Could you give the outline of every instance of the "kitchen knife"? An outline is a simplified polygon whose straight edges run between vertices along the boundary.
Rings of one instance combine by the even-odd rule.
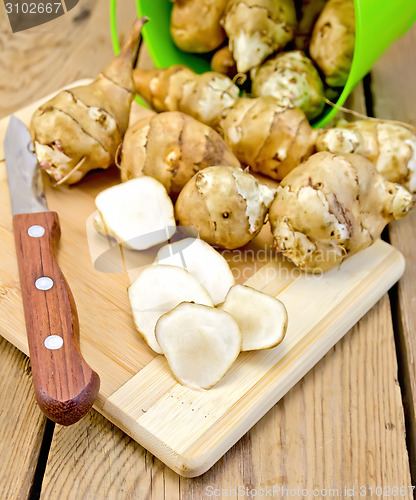
[[[76,422],[86,414],[91,407],[98,393],[100,382],[98,375],[90,368],[81,355],[79,341],[79,323],[74,299],[67,283],[59,267],[56,256],[57,247],[60,237],[60,226],[56,212],[49,211],[43,189],[41,174],[29,132],[24,124],[15,117],[11,116],[4,142],[4,148],[13,216],[13,226],[29,349],[36,400],[47,417],[61,425],[69,425]]]

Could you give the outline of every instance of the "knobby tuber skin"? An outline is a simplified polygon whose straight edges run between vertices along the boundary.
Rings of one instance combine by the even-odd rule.
[[[297,49],[305,51],[307,50],[309,46],[313,28],[319,16],[327,1],[328,0],[297,0],[296,2],[299,12],[299,20],[295,34],[295,45]]]
[[[133,74],[137,92],[157,111],[182,111],[207,124],[219,131],[234,154],[240,162],[249,165],[252,169],[280,181],[286,174],[315,151],[316,131],[312,129],[305,115],[300,109],[283,107],[275,97],[248,98],[238,97],[238,89],[228,77],[215,73],[196,74],[184,66],[174,66],[168,69],[154,70],[135,70]]]
[[[233,57],[233,55],[228,45],[223,47],[216,51],[211,60],[211,67],[212,71],[219,73],[224,74],[230,78],[232,78],[238,73],[236,63]]]
[[[176,217],[180,225],[194,228],[198,231],[200,238],[214,246],[227,249],[233,249],[243,246],[254,238],[260,231],[263,226],[267,211],[275,195],[275,191],[259,183],[256,178],[240,169],[227,166],[213,166],[205,169],[195,175],[185,186],[178,197],[175,208]]]
[[[293,39],[297,21],[295,6],[293,0],[230,0],[227,4],[226,10],[222,22],[226,33],[229,39],[229,46],[237,65],[238,72],[244,73],[261,64],[267,56],[283,48],[287,43]]]
[[[116,152],[127,128],[131,104],[135,94],[135,89],[132,77],[132,69],[141,40],[141,29],[147,18],[141,18],[136,21],[125,45],[121,51],[91,84],[68,89],[61,92],[34,112],[30,127],[31,134],[40,166],[57,182],[71,184],[78,182],[91,170],[99,168],[105,169],[114,164]]]
[[[320,76],[317,70],[310,59],[302,51],[290,51],[278,54],[272,58],[267,60],[261,67],[251,70],[252,86],[252,94],[257,97],[262,96],[272,96],[276,98],[283,107],[299,107],[306,115],[310,119],[314,118],[322,112],[325,103],[323,99],[324,93],[324,86]]]
[[[172,8],[170,30],[172,38],[177,47],[186,52],[204,53],[212,51],[221,45],[224,41],[226,36],[220,22],[228,0],[174,0],[174,4]]]
[[[324,272],[340,264],[345,258],[369,246],[377,239],[388,222],[405,216],[414,205],[414,197],[401,185],[389,182],[379,173],[371,162],[362,156],[353,154],[337,155],[327,152],[318,152],[293,170],[282,182],[278,188],[275,199],[270,208],[269,216],[276,249],[301,269],[310,272]]]
[[[344,86],[347,80],[351,65],[354,51],[355,41],[355,17],[354,0],[329,0],[322,11],[314,27],[310,44],[310,54],[312,58],[324,74],[326,83],[330,86],[337,87]]]
[[[334,153],[354,153],[362,155],[372,161],[380,173],[385,176],[387,180],[404,185],[411,192],[416,194],[416,133],[403,125],[373,119],[371,120],[358,120],[354,122],[346,123],[330,129],[320,131],[316,144],[318,151],[328,151]]]
[[[132,73],[138,94],[143,97],[150,106],[157,111],[181,111],[210,126],[216,128],[225,111],[238,99],[239,89],[227,76],[214,72],[208,72],[198,75],[187,67],[181,65],[177,65],[166,69],[154,70],[145,70],[137,69]]]
[[[304,113],[298,108],[289,108],[282,106],[276,98],[269,96],[254,98],[239,98],[220,123],[221,130],[225,140],[237,158],[243,163],[249,165],[252,169],[276,180],[281,180],[294,168],[311,155],[315,150],[317,131],[312,129]]]
[[[163,184],[170,195],[175,198],[195,173],[211,165],[228,165],[240,168],[240,163],[217,132],[208,126],[181,112],[163,112],[135,123],[127,130],[123,143],[121,155],[121,178],[124,182],[132,178],[147,175],[153,177]]]

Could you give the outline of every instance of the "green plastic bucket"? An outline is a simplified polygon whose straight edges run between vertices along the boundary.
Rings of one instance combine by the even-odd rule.
[[[352,90],[361,79],[366,75],[377,60],[390,45],[407,31],[416,19],[416,0],[354,0],[356,16],[356,34],[354,55],[348,79],[340,95],[336,104],[342,106]],[[210,69],[209,62],[201,56],[185,53],[179,50],[174,44],[170,35],[169,27],[172,4],[171,0],[136,0],[138,16],[146,15],[151,21],[144,26],[143,36],[155,66],[159,68],[167,67],[176,64],[184,64],[190,67],[196,72],[201,73]],[[119,48],[116,21],[116,0],[111,0],[111,31],[114,49],[117,54]],[[316,128],[323,127],[336,115],[337,109],[328,107],[327,111],[321,119],[312,126]]]

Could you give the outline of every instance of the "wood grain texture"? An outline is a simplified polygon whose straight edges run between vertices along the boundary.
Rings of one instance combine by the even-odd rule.
[[[401,356],[401,366],[403,371],[405,396],[405,402],[408,413],[409,431],[409,449],[413,462],[412,475],[416,479],[416,324],[416,255],[415,251],[416,237],[416,210],[413,210],[407,218],[391,223],[389,233],[392,244],[402,251],[406,259],[406,271],[398,286],[398,306],[397,310],[398,332],[398,339]],[[404,121],[416,126],[416,23],[407,34],[393,44],[372,70],[372,86],[375,97],[374,102],[374,113],[376,117]]]
[[[4,339],[0,337],[0,378],[2,382],[0,397],[0,462],[0,499],[14,500],[28,498],[32,485],[39,455],[46,422],[46,418],[40,410],[35,401],[29,359]],[[2,287],[0,295],[0,301],[7,301],[7,293]]]
[[[342,340],[264,417],[204,475],[193,479],[181,478],[96,412],[90,412],[86,418],[70,428],[58,428],[55,433],[44,480],[42,499],[103,498],[110,500],[143,498],[158,500],[190,499],[198,500],[205,497],[209,487],[227,490],[238,487],[263,488],[277,486],[293,489],[338,488],[342,499],[344,487],[403,485],[410,485],[409,466],[405,447],[403,414],[400,402],[400,388],[398,384],[388,297],[384,296],[377,306]],[[410,490],[403,498],[412,499]],[[227,498],[226,492],[218,498]]]
[[[399,264],[393,255],[388,256],[382,242],[377,242],[369,252],[361,252],[359,261],[352,258],[338,269],[328,272],[319,280],[303,277],[293,278],[287,283],[278,276],[285,274],[285,268],[274,261],[266,265],[272,278],[260,280],[255,275],[246,283],[252,285],[255,280],[258,289],[263,290],[272,286],[281,287],[276,295],[287,307],[289,321],[288,332],[283,342],[275,349],[246,353],[242,353],[221,382],[209,391],[195,392],[177,384],[170,372],[164,359],[155,359],[105,401],[103,409],[105,415],[177,472],[186,477],[194,477],[204,472],[214,463],[269,409],[331,348],[382,295],[389,286],[382,281],[391,273],[391,281]]]
[[[90,175],[74,188],[67,187],[52,188],[46,179],[45,189],[49,208],[59,212],[62,233],[59,252],[59,263],[66,277],[71,283],[72,294],[76,297],[81,333],[80,337],[81,351],[87,363],[91,366],[91,357],[106,369],[100,374],[101,388],[96,404],[102,406],[105,399],[155,357],[155,353],[142,342],[137,344],[137,335],[130,312],[126,291],[130,281],[123,268],[115,273],[100,272],[94,268],[95,261],[90,253],[87,222],[88,216],[95,211],[94,198],[102,190],[120,181],[117,168],[105,173],[96,172]],[[0,224],[3,247],[2,251],[3,265],[0,278],[8,292],[8,302],[0,303],[0,333],[28,355],[27,337],[22,335],[24,328],[22,324],[21,299],[15,250],[13,246],[12,220],[5,166],[0,162]],[[16,114],[26,122],[33,111],[31,107],[28,113]],[[3,136],[8,120],[1,120],[0,125],[0,135]],[[102,254],[109,250],[107,240],[102,237]],[[97,338],[102,342],[104,347],[97,349]],[[2,154],[2,141],[0,141],[0,157]],[[74,203],[74,189],[78,195]],[[92,240],[96,234],[94,230]]]
[[[47,24],[26,31],[12,34],[3,2],[0,3],[0,93],[2,97],[0,104],[0,117],[5,116],[43,96],[76,80],[87,77],[95,77],[113,57],[110,33],[109,14],[109,1],[97,0],[80,0],[77,6],[65,15]],[[135,2],[124,0],[118,14],[119,39],[121,45],[125,41],[135,18]]]
[[[86,414],[92,406],[97,396],[100,383],[98,375],[83,359],[79,344],[79,322],[74,298],[66,280],[60,269],[57,258],[57,249],[60,238],[60,227],[57,212],[42,212],[30,214],[18,214],[13,217],[13,230],[15,237],[17,257],[33,378],[36,399],[44,414],[55,422],[64,425],[70,425],[76,422]],[[50,334],[62,338],[63,346],[57,349],[48,349],[45,344],[45,340]],[[45,290],[39,289],[34,285],[38,279],[46,277],[52,280],[52,288]],[[43,228],[44,234],[38,237],[30,237],[29,230],[33,225]]]
[[[60,428],[56,431],[44,483],[43,498],[71,498],[104,498],[108,499],[141,498],[167,499],[204,497],[207,484],[225,488],[245,484],[257,487],[281,483],[286,487],[298,487],[301,483],[322,488],[349,479],[356,482],[368,476],[367,485],[375,485],[379,479],[385,484],[398,484],[409,480],[405,446],[400,394],[396,379],[397,366],[395,361],[388,301],[385,297],[313,370],[206,474],[196,479],[182,479],[93,410],[86,419],[69,428]],[[58,25],[63,34],[49,35],[50,47],[41,34],[27,33],[11,42],[11,35],[2,29],[1,52],[0,86],[3,97],[0,108],[3,115],[79,77],[92,75],[99,71],[111,56],[107,18],[107,2],[80,0],[80,7],[89,4],[93,9],[90,16],[84,15],[75,27]],[[19,300],[18,286],[12,284],[17,272],[15,261],[5,254],[1,265],[8,272],[7,286],[1,287],[5,297],[14,301]],[[133,2],[123,2],[119,28],[124,34],[128,30],[134,10]],[[22,313],[14,318],[6,307],[0,313],[14,329],[23,323]],[[81,215],[71,201],[70,192],[63,191],[55,201],[71,207],[75,216]],[[112,325],[116,319],[101,308],[99,313],[89,310],[98,321],[103,317],[102,325]],[[8,219],[2,215],[0,235],[11,238]],[[13,468],[7,479],[18,483],[21,471]],[[81,296],[85,302],[97,291],[91,288]],[[132,361],[123,357],[127,372],[131,370]],[[78,233],[83,233],[77,225],[68,224],[68,228]],[[65,262],[70,265],[73,256],[65,254]],[[112,366],[110,362],[106,376],[110,381]],[[365,393],[356,389],[365,381]],[[117,296],[112,304],[114,309],[119,305]],[[83,287],[88,285],[78,274]],[[121,348],[116,355],[126,354]],[[27,60],[34,61],[29,69]],[[57,62],[64,61],[57,70]]]
[[[61,245],[61,266],[68,279],[77,288],[76,298],[94,290],[95,296],[78,301],[82,336],[82,351],[90,365],[101,375],[102,383],[97,402],[97,408],[176,471],[189,477],[201,474],[211,466],[307,372],[381,297],[401,275],[404,264],[399,253],[381,241],[344,262],[339,269],[334,269],[321,276],[306,276],[272,252],[272,238],[269,228],[265,226],[260,237],[252,243],[252,260],[246,260],[246,253],[237,252],[240,261],[230,263],[234,272],[244,270],[239,280],[244,282],[258,267],[259,250],[263,251],[263,268],[247,281],[258,288],[278,295],[288,308],[289,324],[287,338],[278,348],[240,356],[227,375],[216,388],[198,395],[176,383],[165,367],[166,381],[160,377],[159,362],[154,354],[140,367],[140,360],[146,359],[150,350],[140,338],[133,326],[128,298],[121,280],[126,278],[120,273],[98,272],[89,254],[89,241],[78,229],[91,219],[93,200],[100,180],[111,185],[114,179],[110,171],[86,176],[84,181],[73,187],[47,188],[46,194],[49,204],[56,202],[62,224],[71,224],[70,239]],[[117,293],[119,301],[116,309],[108,311],[107,321],[113,322],[114,336],[104,336],[108,324],[96,323],[97,311],[112,304]],[[142,415],[142,394],[148,391],[161,395]],[[15,114],[27,124],[36,105],[35,103]],[[4,331],[4,336],[12,342],[21,335],[18,331]],[[129,374],[125,371],[125,358],[130,359],[137,368]],[[5,254],[12,253],[6,236],[3,247]],[[132,258],[141,258],[141,254],[124,252],[124,263],[128,254]],[[7,192],[7,185],[4,179],[0,184],[0,191]],[[8,213],[4,194],[1,212]],[[106,245],[108,241],[94,232],[94,236]],[[70,197],[71,205],[65,205],[65,193]],[[6,121],[0,122],[0,131],[5,130]],[[25,343],[25,338],[19,338],[17,344]],[[173,435],[170,430],[172,426],[177,430]],[[72,258],[65,262],[66,254]],[[17,300],[17,313],[21,306]],[[97,291],[102,295],[98,300]]]

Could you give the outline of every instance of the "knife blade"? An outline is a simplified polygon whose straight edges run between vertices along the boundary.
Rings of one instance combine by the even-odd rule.
[[[96,372],[91,369],[82,356],[79,341],[79,322],[75,303],[70,289],[57,261],[57,247],[60,237],[60,226],[57,213],[49,211],[43,189],[42,179],[29,131],[23,123],[14,116],[11,116],[4,142],[4,149],[13,217],[13,226],[31,364],[35,394],[38,405],[48,418],[62,425],[69,425],[75,423],[89,411],[98,393],[100,381]]]

